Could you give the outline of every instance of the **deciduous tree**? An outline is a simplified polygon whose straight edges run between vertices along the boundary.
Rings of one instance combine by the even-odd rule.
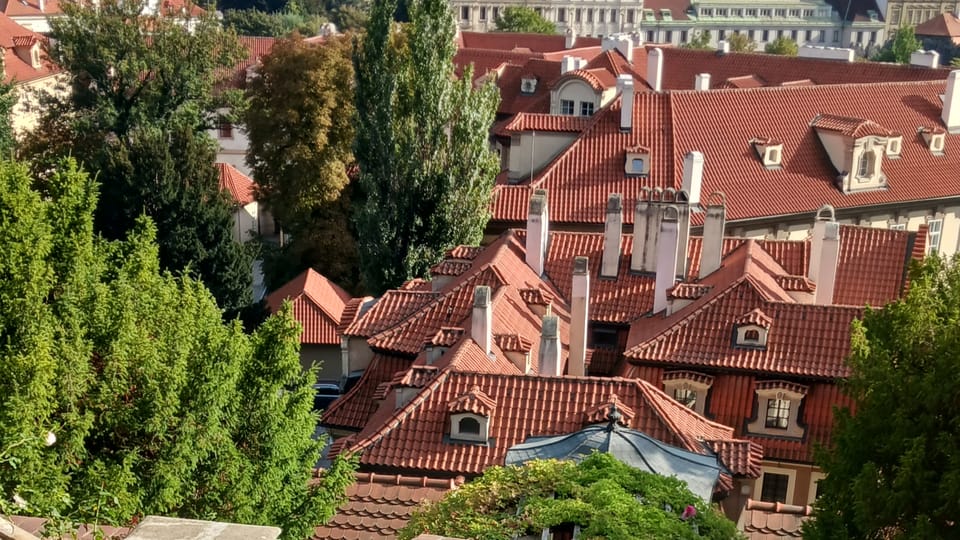
[[[844,388],[854,402],[855,415],[848,409],[837,411],[831,448],[822,449],[817,458],[827,476],[820,481],[821,495],[815,506],[815,521],[804,529],[804,538],[839,540],[861,538],[953,538],[960,534],[960,482],[960,416],[957,411],[960,382],[955,373],[960,357],[960,259],[948,262],[933,256],[911,270],[909,290],[904,298],[879,310],[869,310],[853,327],[849,364],[852,372]]]
[[[727,38],[731,52],[746,53],[752,52],[756,49],[756,45],[755,41],[743,33],[734,33]]]
[[[444,0],[419,0],[411,4],[411,22],[406,36],[398,37],[392,30],[393,0],[378,0],[374,5],[366,35],[354,54],[358,121],[355,153],[360,169],[356,222],[361,266],[366,286],[375,294],[424,273],[441,258],[444,251],[458,244],[478,243],[489,216],[490,194],[498,168],[497,157],[489,150],[488,131],[495,117],[499,94],[491,83],[474,88],[471,69],[455,80],[453,62],[455,25]]]
[[[502,9],[495,22],[497,32],[505,32],[534,33],[545,34],[557,34],[556,25],[544,18],[532,8],[525,6],[507,6]]]
[[[12,116],[14,107],[17,101],[17,95],[16,90],[13,84],[0,81],[0,158],[7,159],[11,158],[15,145],[16,141],[12,123]]]
[[[773,54],[789,56],[795,56],[798,54],[799,50],[797,43],[793,40],[785,36],[781,36],[770,42],[765,47],[765,52],[769,54]]]
[[[691,40],[681,45],[682,48],[687,48],[692,49],[703,50],[711,48],[711,35],[709,30],[694,31]]]
[[[201,282],[160,271],[154,224],[142,217],[124,240],[105,241],[95,236],[92,211],[97,201],[97,185],[71,161],[63,161],[33,180],[24,166],[0,161],[0,420],[0,510],[104,524],[126,525],[137,516],[156,514],[282,526],[286,538],[302,538],[334,512],[353,476],[351,462],[339,461],[317,482],[311,472],[324,443],[312,439],[317,416],[311,411],[313,372],[300,369],[299,330],[288,306],[248,336],[237,322],[225,324],[212,297]]]
[[[886,42],[881,50],[873,59],[877,61],[909,64],[912,53],[921,49],[921,43],[916,37],[914,27],[908,26],[903,26],[897,30],[893,37]]]

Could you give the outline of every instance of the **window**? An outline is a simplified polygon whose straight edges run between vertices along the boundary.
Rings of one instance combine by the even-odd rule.
[[[499,17],[500,13],[500,8],[498,7],[494,7],[492,13],[493,17],[492,17],[495,21],[500,18]]]
[[[696,410],[697,396],[697,392],[690,388],[685,388],[679,387],[674,389],[673,397],[678,402],[691,409]]]
[[[831,41],[835,42],[835,43],[840,41],[840,32],[839,30],[835,30],[833,33],[833,40]]]
[[[233,139],[233,127],[231,122],[225,120],[221,120],[218,126],[218,134],[219,138],[224,139]]]
[[[580,102],[580,116],[592,116],[594,112],[594,102],[587,102],[583,101],[585,102]]]
[[[799,17],[800,15],[800,10],[796,9],[793,9],[789,10],[789,16],[792,17]]]
[[[610,12],[610,22],[612,23],[617,21],[617,10],[615,9],[611,9]]]
[[[685,44],[688,40],[688,31],[686,30],[682,30],[680,36],[680,42]]]
[[[480,424],[478,420],[469,416],[464,418],[460,419],[458,427],[460,434],[473,435],[480,435]]]
[[[791,400],[774,398],[767,400],[765,428],[780,429],[786,430],[789,426]]]
[[[587,22],[588,22],[592,23],[594,18],[594,10],[592,9],[587,9]]]
[[[928,237],[927,241],[928,247],[928,253],[939,253],[943,219],[931,219],[927,221],[928,229]]]
[[[636,174],[642,174],[645,170],[645,160],[642,158],[633,158],[631,161],[631,171]]]
[[[581,22],[582,18],[582,9],[578,8],[577,8],[574,15],[575,17],[575,22]]]
[[[655,32],[652,30],[648,30],[646,33],[646,41],[649,42],[654,42],[655,40]]]
[[[605,16],[606,10],[604,9],[598,9],[598,22],[600,23],[604,23],[605,21]]]
[[[870,35],[870,42],[872,43],[876,43],[877,41],[877,33],[876,31],[872,31]]]
[[[627,19],[627,23],[632,25],[635,21],[635,10],[633,9],[628,9],[626,12]]]
[[[462,16],[460,17],[462,21],[469,21],[470,17],[470,7],[468,6],[461,6],[460,15]]]
[[[724,40],[726,37],[726,30],[721,29],[721,30],[718,31],[718,39],[720,40]]]
[[[563,8],[558,8],[557,11],[557,21],[561,23],[567,22],[566,21],[566,10]]]
[[[711,9],[702,9],[701,12],[701,16],[703,16],[708,17],[713,15],[713,10]]]
[[[814,15],[814,10],[804,10],[803,12],[803,16],[806,17],[813,17]]]
[[[668,43],[672,43],[673,40],[672,31],[668,30],[665,33],[664,42]]]
[[[483,6],[484,7],[480,7],[479,18],[480,21],[486,21],[487,19],[487,7]]]
[[[826,38],[826,32],[824,31],[819,31],[818,34],[818,40],[820,43],[824,43]]]
[[[756,39],[756,31],[754,30],[749,30],[748,33],[748,37],[751,41]]]
[[[770,17],[772,13],[770,9],[760,9],[758,14],[762,17]]]
[[[795,42],[798,41],[799,37],[799,33],[797,30],[793,30],[791,33],[791,37]]]
[[[806,34],[805,39],[808,42],[813,40],[813,31],[809,30],[807,30],[805,34]]]
[[[574,111],[575,103],[573,100],[561,100],[560,104],[561,114],[564,115],[574,115]]]
[[[769,30],[763,30],[762,35],[762,41],[764,42],[768,42],[769,40]]]
[[[788,475],[764,472],[760,499],[764,502],[775,502],[786,503],[790,477]]]
[[[904,223],[895,223],[890,225],[889,229],[894,230],[906,230],[906,224]]]
[[[673,397],[674,400],[701,415],[705,414],[705,407],[708,396],[713,383],[713,377],[705,374],[689,371],[668,371],[663,374],[663,384],[664,392]]]
[[[716,11],[716,15],[719,17],[726,17],[727,15],[727,10],[725,9],[717,9]]]
[[[535,10],[536,14],[542,17],[543,15],[543,8],[539,7],[538,6]]]
[[[874,152],[867,150],[862,153],[858,162],[858,168],[857,175],[860,180],[863,181],[869,180],[874,174],[876,156]]]
[[[746,17],[756,17],[757,15],[757,10],[755,9],[745,9],[744,13]]]
[[[775,12],[776,17],[781,18],[786,16],[786,10],[784,9],[776,9]]]
[[[760,336],[759,330],[755,329],[745,330],[744,337],[744,341],[751,342],[759,342]]]

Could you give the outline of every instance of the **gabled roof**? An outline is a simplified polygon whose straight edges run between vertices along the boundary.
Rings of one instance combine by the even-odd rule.
[[[859,138],[871,135],[885,137],[894,136],[893,132],[885,128],[870,120],[830,114],[822,114],[815,117],[810,125],[816,129],[836,132],[848,137]]]
[[[44,8],[41,12],[39,0],[0,0],[0,13],[8,17],[20,17],[59,15],[63,12],[59,5],[59,0],[48,0],[44,2]]]
[[[916,36],[926,36],[952,38],[955,39],[960,38],[960,20],[951,13],[942,13],[916,26],[914,30]]]
[[[266,297],[266,302],[271,312],[276,312],[287,298],[292,301],[293,307],[293,316],[303,327],[300,343],[313,344],[340,345],[337,329],[346,304],[350,299],[350,294],[311,268],[305,271],[283,286]]]
[[[565,50],[565,36],[558,34],[553,35],[530,33],[491,32],[465,32],[460,32],[460,47],[470,49],[488,49],[509,51],[520,48],[527,49],[534,52],[553,52]],[[599,38],[583,36],[577,36],[575,43],[575,47],[588,47],[601,45]]]
[[[585,82],[595,91],[599,92],[612,87],[616,85],[616,76],[606,69],[598,68],[591,69],[587,68],[583,69],[578,69],[570,71],[562,75],[558,81],[573,78],[579,79]],[[560,82],[556,82],[550,86],[556,86]]]
[[[3,82],[25,83],[48,76],[61,71],[50,62],[42,48],[42,44],[47,38],[26,28],[17,23],[7,15],[0,13],[0,46],[3,50],[2,65],[1,71]],[[40,67],[35,67],[29,62],[24,60],[18,53],[29,55],[29,49],[39,42],[41,46],[41,60]],[[15,0],[10,0],[8,7],[13,4],[21,5]]]
[[[247,176],[231,165],[226,163],[216,163],[219,175],[219,187],[221,191],[225,191],[236,205],[243,206],[255,201],[255,184],[252,179]]]
[[[496,134],[501,135],[507,135],[518,132],[540,131],[580,133],[589,125],[591,118],[580,116],[557,115],[520,112],[500,128]]]
[[[249,69],[259,63],[261,58],[269,54],[277,39],[272,37],[262,37],[240,36],[238,38],[242,46],[248,53],[231,68],[218,70],[218,76],[224,78],[224,83],[236,88],[245,88]]]

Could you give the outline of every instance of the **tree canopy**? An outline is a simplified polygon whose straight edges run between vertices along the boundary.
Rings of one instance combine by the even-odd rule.
[[[556,25],[543,17],[532,8],[525,6],[507,6],[502,9],[495,22],[497,32],[503,32],[534,33],[545,34],[557,34]]]
[[[38,171],[66,155],[74,156],[89,170],[94,170],[105,189],[95,217],[96,229],[110,239],[122,238],[143,212],[154,219],[157,226],[161,265],[166,269],[197,272],[225,309],[234,312],[250,302],[252,287],[252,259],[243,247],[233,242],[229,203],[219,194],[215,142],[206,132],[216,117],[218,105],[237,105],[234,92],[214,90],[240,57],[240,46],[233,32],[222,30],[218,21],[209,15],[186,22],[185,15],[141,16],[142,3],[104,0],[95,8],[69,2],[63,5],[65,16],[52,19],[50,58],[65,70],[71,91],[47,97],[46,112],[25,153],[34,157]]]
[[[753,52],[756,48],[756,42],[744,33],[734,33],[727,38],[731,52],[744,53]]]
[[[238,322],[224,323],[215,301],[200,281],[161,272],[153,223],[141,217],[125,239],[108,241],[95,236],[92,211],[97,202],[98,185],[67,159],[32,180],[25,166],[0,161],[0,434],[0,510],[93,523],[125,525],[138,515],[157,514],[282,526],[287,538],[304,538],[314,526],[331,517],[353,478],[351,462],[337,460],[325,476],[312,484],[312,470],[324,443],[312,439],[317,415],[311,411],[314,371],[302,371],[299,358],[299,328],[287,306],[248,336]]]
[[[248,87],[249,106],[244,119],[250,143],[247,160],[258,182],[260,198],[291,238],[278,253],[270,252],[264,261],[268,286],[278,287],[306,268],[311,267],[349,290],[359,286],[355,240],[348,226],[350,219],[349,169],[354,167],[352,148],[356,121],[352,86],[353,70],[349,38],[330,38],[320,46],[295,38],[276,43]]]
[[[711,34],[709,30],[704,30],[700,31],[694,31],[691,38],[688,42],[681,45],[682,48],[702,50],[711,48]]]
[[[317,15],[305,14],[298,11],[287,10],[271,13],[253,9],[223,11],[223,25],[234,30],[238,35],[247,36],[259,36],[286,37],[295,32],[305,36],[314,36],[319,34],[322,26],[326,21],[324,17]]]
[[[362,274],[368,291],[377,294],[410,278],[424,275],[432,265],[440,261],[445,250],[459,244],[477,244],[489,217],[489,203],[499,160],[489,148],[488,131],[494,120],[499,99],[497,88],[488,82],[475,88],[469,68],[457,80],[453,65],[455,25],[446,0],[419,0],[410,4],[411,22],[402,36],[394,33],[392,19],[396,6],[393,0],[375,1],[365,36],[353,52],[356,78],[357,132],[354,153],[359,165],[358,192],[355,219]]]
[[[483,475],[451,492],[438,502],[428,503],[413,514],[409,523],[397,537],[408,540],[422,533],[488,540],[509,540],[525,534],[539,534],[542,529],[572,524],[580,525],[582,539],[632,540],[639,538],[660,538],[683,539],[707,538],[727,540],[740,537],[734,524],[711,506],[689,491],[684,482],[672,477],[664,477],[629,467],[608,454],[596,452],[578,464],[571,461],[532,461],[521,466],[489,467]]]
[[[876,61],[901,63],[906,64],[910,63],[912,53],[922,48],[920,41],[916,37],[914,27],[908,26],[903,26],[897,30],[892,38],[888,39],[882,48],[873,59]]]
[[[12,119],[13,110],[17,101],[17,91],[12,83],[0,81],[0,159],[8,159],[12,156],[15,146],[16,140],[13,128]]]
[[[798,54],[799,50],[797,43],[793,39],[783,36],[781,36],[770,42],[765,47],[765,52],[769,54],[773,54],[789,56],[795,56]]]
[[[957,413],[960,379],[955,375],[960,356],[960,258],[948,262],[932,256],[910,271],[910,288],[904,298],[879,310],[868,310],[861,321],[854,322],[849,362],[852,372],[843,389],[854,401],[855,416],[848,409],[837,411],[831,447],[818,453],[817,459],[827,476],[821,483],[821,495],[815,506],[815,521],[804,530],[804,538],[839,540],[861,538],[955,538],[960,532],[960,457],[960,417]]]

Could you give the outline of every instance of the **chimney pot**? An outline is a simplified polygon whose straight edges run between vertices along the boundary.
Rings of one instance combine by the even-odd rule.
[[[571,27],[568,27],[565,31],[565,48],[568,49],[574,48],[577,38],[575,30]]]
[[[654,48],[648,56],[647,62],[647,81],[655,93],[656,92],[660,92],[662,88],[663,56],[663,51],[659,48]]]
[[[933,50],[928,51],[926,50],[919,50],[911,53],[910,62],[911,65],[936,69],[939,67],[939,53]]]
[[[536,190],[530,199],[525,244],[526,249],[525,258],[527,263],[538,276],[543,274],[545,261],[549,222],[546,193],[542,190]]]
[[[718,47],[717,49],[718,53],[725,55],[725,54],[729,54],[730,50],[730,46],[729,42],[725,40],[718,41]]]
[[[695,90],[700,91],[706,91],[710,89],[710,85],[711,75],[708,73],[702,73],[695,76]]]
[[[664,209],[663,200],[663,191],[659,188],[655,188],[650,193],[650,202],[647,212],[646,239],[643,243],[643,272],[655,272],[657,265],[658,244],[660,236],[660,227]]]
[[[705,161],[704,155],[701,152],[693,151],[686,154],[684,158],[683,170],[682,191],[686,192],[689,204],[695,205],[699,204],[702,186]]]
[[[722,249],[725,224],[725,195],[720,192],[715,192],[709,197],[704,221],[699,274],[700,280],[720,268],[722,257]]]
[[[491,290],[489,286],[479,286],[475,287],[473,312],[471,323],[471,337],[485,353],[488,357],[492,356],[492,319]]]
[[[679,209],[673,205],[668,205],[664,208],[662,221],[660,225],[660,237],[658,242],[653,313],[659,313],[667,308],[667,292],[675,283],[675,274],[678,243],[678,227]]]
[[[632,272],[640,272],[644,271],[644,259],[645,243],[647,239],[647,215],[650,210],[650,188],[644,187],[638,196],[634,211],[633,240],[630,268]]]
[[[600,274],[604,277],[616,277],[618,273],[619,265],[622,228],[622,201],[621,194],[615,193],[609,196],[606,211],[603,254]]]
[[[574,262],[572,285],[571,308],[570,355],[568,363],[568,374],[575,376],[582,376],[586,375],[585,369],[587,334],[590,293],[589,262],[587,257],[575,257]]]

